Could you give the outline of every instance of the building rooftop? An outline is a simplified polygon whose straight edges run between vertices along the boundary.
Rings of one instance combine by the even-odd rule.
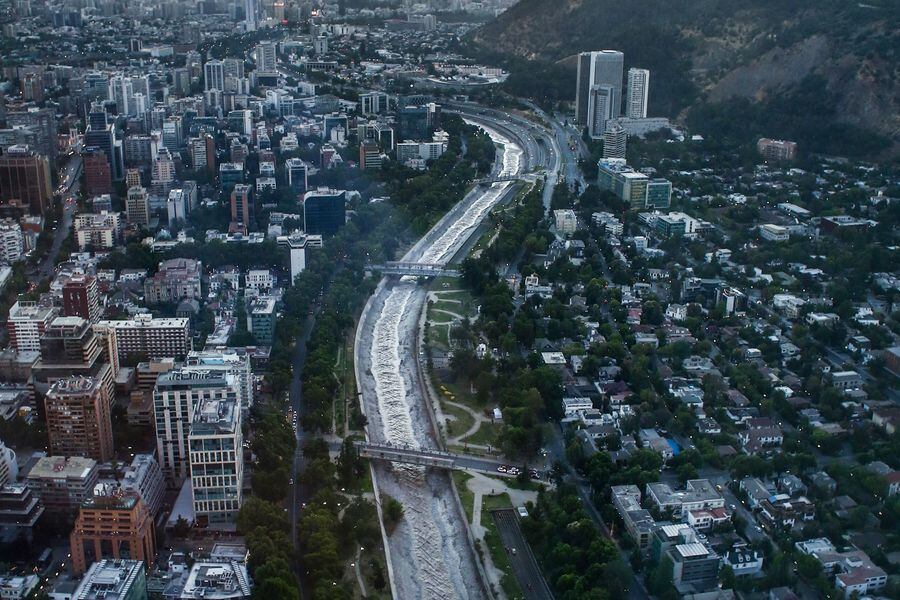
[[[97,462],[93,459],[82,457],[77,457],[50,456],[40,458],[30,471],[28,475],[28,479],[63,478],[75,478],[82,479],[87,478],[90,473],[97,468]]]

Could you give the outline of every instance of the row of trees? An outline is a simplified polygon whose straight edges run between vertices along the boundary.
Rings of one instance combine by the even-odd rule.
[[[556,598],[563,600],[602,600],[627,597],[632,578],[629,567],[621,561],[617,548],[611,540],[603,535],[587,514],[575,488],[567,484],[562,484],[554,491],[539,490],[537,504],[529,509],[530,515],[522,520],[522,530],[538,559]]]

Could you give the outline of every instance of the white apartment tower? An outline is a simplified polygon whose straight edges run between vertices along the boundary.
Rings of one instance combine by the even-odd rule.
[[[643,119],[647,117],[650,72],[646,69],[634,68],[629,68],[628,73],[626,109],[626,117],[636,119]]]

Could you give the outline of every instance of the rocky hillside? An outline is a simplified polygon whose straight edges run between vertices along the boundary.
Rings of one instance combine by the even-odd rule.
[[[900,4],[894,0],[682,0],[524,0],[474,33],[468,41],[479,54],[513,64],[522,59],[565,69],[574,95],[574,55],[581,51],[606,48],[623,50],[627,65],[651,68],[650,113],[696,121],[698,114],[710,119],[730,120],[747,111],[754,121],[735,134],[801,137],[816,145],[825,145],[819,151],[841,153],[844,136],[867,147],[856,153],[869,153],[889,145],[900,149]],[[767,114],[773,109],[798,102],[813,102],[798,114],[815,116],[803,124],[779,114]],[[788,132],[768,130],[787,126]]]

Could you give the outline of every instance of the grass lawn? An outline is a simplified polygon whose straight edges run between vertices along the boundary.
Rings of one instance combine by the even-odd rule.
[[[460,497],[461,503],[465,511],[467,520],[471,523],[472,519],[472,514],[474,506],[474,493],[469,490],[466,483],[472,476],[462,471],[452,471],[453,479]]]
[[[467,412],[451,405],[442,402],[441,406],[445,415],[456,417],[452,420],[447,420],[446,427],[447,437],[450,438],[463,434],[471,428],[474,423],[473,417]]]
[[[445,350],[449,350],[449,324],[438,324],[432,323],[429,328],[428,343],[431,345],[439,347]]]
[[[460,441],[470,444],[487,445],[495,446],[496,444],[497,435],[499,432],[499,425],[491,423],[482,423],[476,432],[470,436],[467,437]]]
[[[448,324],[454,321],[454,317],[451,315],[444,312],[441,312],[429,310],[427,318],[433,324]]]

